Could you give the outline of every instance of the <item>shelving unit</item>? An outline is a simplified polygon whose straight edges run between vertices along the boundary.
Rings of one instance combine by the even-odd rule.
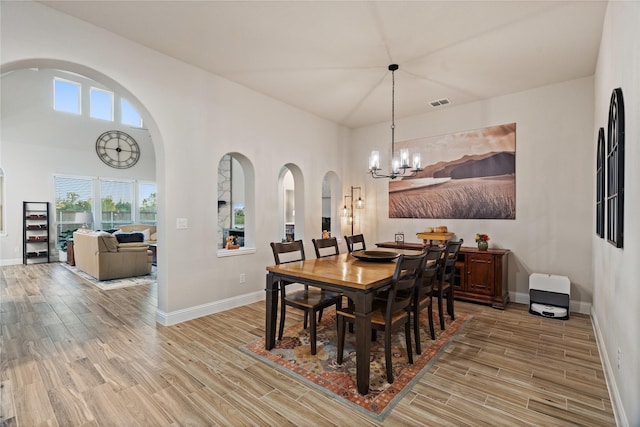
[[[49,233],[50,228],[49,213],[49,202],[31,202],[23,201],[23,264],[30,264],[44,262],[50,262]]]

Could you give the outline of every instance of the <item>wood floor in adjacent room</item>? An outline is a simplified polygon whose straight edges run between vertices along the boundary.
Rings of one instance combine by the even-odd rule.
[[[259,426],[292,425],[325,426],[395,425],[464,426],[570,425],[591,426],[616,425],[590,318],[574,313],[568,321],[546,319],[528,314],[526,306],[511,303],[505,311],[456,301],[455,309],[475,317],[447,350],[382,423],[378,423],[237,350],[239,345],[264,335],[264,303],[257,303],[165,328],[155,323],[156,299],[155,284],[105,291],[87,284],[59,264],[2,267],[0,278],[1,326],[0,375],[0,426],[167,426],[190,425]],[[286,322],[298,322],[302,318],[291,310]]]

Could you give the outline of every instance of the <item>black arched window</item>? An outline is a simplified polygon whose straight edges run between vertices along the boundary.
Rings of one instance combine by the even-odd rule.
[[[598,132],[597,151],[596,178],[596,232],[599,237],[604,238],[605,232],[604,228],[605,214],[605,203],[604,199],[605,195],[605,135],[604,128],[601,127]]]
[[[613,90],[610,103],[607,138],[607,240],[617,248],[623,248],[624,203],[624,105],[622,91],[619,87]]]

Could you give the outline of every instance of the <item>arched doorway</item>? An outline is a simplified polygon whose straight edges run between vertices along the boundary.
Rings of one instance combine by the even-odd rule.
[[[144,129],[131,130],[131,124],[124,125],[119,122],[102,121],[102,126],[106,126],[110,129],[116,129],[120,126],[127,126],[128,133],[143,132],[147,134],[146,160],[153,171],[151,176],[148,170],[143,184],[155,181],[157,188],[153,201],[157,206],[159,212],[157,226],[162,230],[162,182],[156,179],[162,155],[162,143],[156,124],[144,105],[126,88],[110,77],[94,69],[73,62],[45,59],[32,59],[2,64],[1,75],[4,89],[6,79],[14,79],[18,73],[45,73],[54,70],[67,75],[69,80],[76,79],[100,92],[117,94],[116,100],[126,99],[128,105],[136,109],[144,121]],[[82,133],[87,126],[81,123],[76,126],[67,126],[65,132],[47,130],[45,126],[51,125],[51,120],[39,120],[36,132],[63,142],[68,142],[69,146],[59,150],[52,146],[42,147],[43,151],[49,150],[52,154],[48,161],[54,166],[49,166],[50,176],[61,171],[65,174],[71,174],[73,165],[82,165],[86,159],[97,160],[95,143],[98,136],[82,139],[86,147],[65,139],[73,132]],[[3,121],[3,130],[12,125],[12,139],[17,143],[26,138],[14,137],[27,128],[12,115],[11,120]],[[34,88],[42,90],[40,103],[46,104],[53,93],[52,86]],[[158,307],[163,303],[164,285],[162,278],[163,267],[158,275]],[[89,103],[92,90],[83,90],[81,102]],[[113,169],[113,175],[116,179],[125,180],[129,178],[126,174]],[[4,156],[3,161],[11,163],[24,164],[24,158],[19,159],[14,162]],[[20,95],[8,90],[3,90],[3,97]],[[134,192],[143,194],[145,186],[136,186]],[[20,103],[27,104],[34,99],[19,99]],[[137,210],[137,219],[141,218],[139,205],[132,208]],[[43,191],[51,192],[51,188],[45,184]],[[55,195],[47,196],[46,200],[55,200]],[[19,192],[14,192],[14,198],[21,198]],[[116,113],[113,118],[121,118],[122,114]],[[13,183],[26,181],[17,178]],[[98,175],[85,172],[81,175]],[[18,225],[12,228],[18,230],[22,227]],[[96,116],[91,116],[90,120],[96,120]],[[31,127],[35,128],[32,124],[34,120],[31,116]],[[147,207],[151,199],[147,197]],[[114,108],[119,108],[123,105],[119,104]],[[163,233],[159,233],[161,242]],[[3,115],[10,113],[3,110]],[[49,107],[53,106],[52,98]],[[41,161],[39,169],[43,169]],[[39,181],[46,182],[47,178]],[[135,166],[142,165],[143,161]]]

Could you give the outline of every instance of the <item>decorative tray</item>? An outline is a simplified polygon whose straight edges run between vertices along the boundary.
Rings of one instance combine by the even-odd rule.
[[[421,232],[416,234],[419,239],[428,240],[439,240],[441,241],[452,240],[453,237],[455,233],[451,232],[439,233],[429,233]]]
[[[400,255],[399,253],[391,251],[369,250],[358,250],[352,252],[352,255],[358,259],[363,261],[380,262],[392,261]]]

